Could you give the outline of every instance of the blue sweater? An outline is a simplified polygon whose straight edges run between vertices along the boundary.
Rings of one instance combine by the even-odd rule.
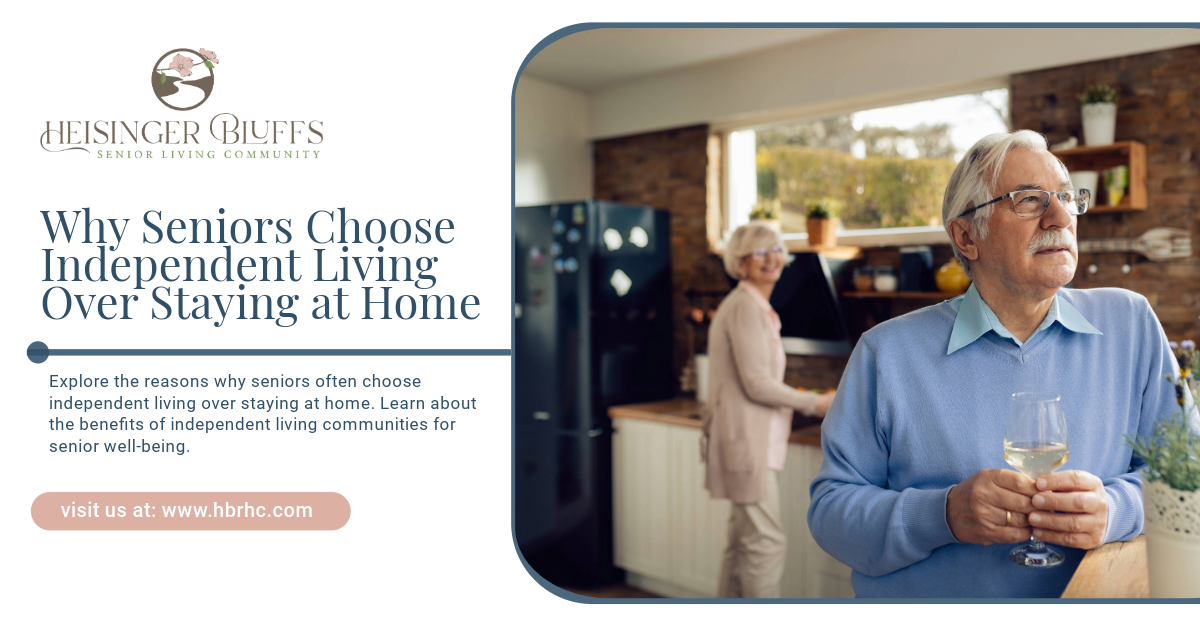
[[[1142,532],[1141,483],[1125,435],[1150,433],[1155,423],[1179,410],[1166,375],[1179,373],[1158,320],[1144,297],[1121,289],[1061,290],[1046,323],[1022,345],[1005,332],[976,293],[920,310],[880,324],[862,336],[851,357],[822,430],[823,468],[810,486],[809,528],[820,547],[853,569],[852,582],[858,597],[1058,597],[1086,552],[1065,547],[1066,564],[1049,570],[1017,566],[1006,557],[1014,545],[976,545],[957,542],[946,523],[946,498],[951,487],[985,468],[1007,469],[1002,448],[1011,394],[1023,391],[1059,392],[1067,419],[1070,459],[1063,469],[1083,469],[1104,480],[1110,513],[1105,542],[1129,540]],[[992,328],[967,332],[981,314],[992,322]]]

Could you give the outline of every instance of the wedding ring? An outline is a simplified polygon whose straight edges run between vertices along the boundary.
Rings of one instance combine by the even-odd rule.
[[[1006,526],[1011,526],[1012,524],[1012,519],[1011,512],[1006,510]]]

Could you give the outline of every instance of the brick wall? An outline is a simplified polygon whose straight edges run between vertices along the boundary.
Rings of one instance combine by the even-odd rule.
[[[695,126],[685,128],[594,142],[594,194],[597,199],[647,205],[669,210],[671,218],[671,248],[674,330],[674,372],[678,374],[690,355],[689,344],[694,342],[699,349],[703,348],[706,327],[694,327],[683,320],[690,303],[683,293],[688,290],[728,290],[731,284],[724,274],[719,259],[709,252],[706,222],[707,209],[706,180],[708,173],[708,126]]]
[[[1079,222],[1079,239],[1135,237],[1159,225],[1191,230],[1194,256],[1185,262],[1153,263],[1138,255],[1115,253],[1081,255],[1073,287],[1117,286],[1139,292],[1149,299],[1170,339],[1200,338],[1200,135],[1200,45],[1014,75],[1011,82],[1014,127],[1040,131],[1054,144],[1073,135],[1082,139],[1081,113],[1076,96],[1092,84],[1107,83],[1119,92],[1116,140],[1136,140],[1147,145],[1148,210],[1084,215]],[[1132,258],[1132,273],[1124,275],[1120,267]],[[1086,268],[1094,262],[1100,271],[1090,276]]]

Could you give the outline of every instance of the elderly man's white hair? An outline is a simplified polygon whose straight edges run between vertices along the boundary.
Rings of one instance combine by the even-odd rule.
[[[1012,150],[1019,148],[1036,151],[1048,151],[1045,136],[1030,130],[1020,130],[1010,133],[999,133],[987,135],[978,141],[968,150],[951,175],[944,197],[942,213],[943,225],[949,235],[951,223],[969,209],[988,202],[1002,193],[996,187],[1005,157]],[[968,230],[974,239],[982,240],[987,237],[987,222],[998,203],[977,209],[968,219]],[[954,245],[954,253],[970,276],[970,263]],[[1058,159],[1064,178],[1068,176],[1066,167]]]

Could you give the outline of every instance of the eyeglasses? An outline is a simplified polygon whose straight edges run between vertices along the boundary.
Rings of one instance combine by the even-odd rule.
[[[768,248],[761,248],[753,250],[748,256],[757,259],[764,259],[768,254],[777,255],[782,255],[784,251],[782,247],[778,245],[774,245]]]
[[[1087,189],[1052,192],[1040,190],[1021,190],[1008,193],[965,211],[958,217],[963,217],[978,209],[1005,199],[1011,199],[1013,211],[1020,217],[1030,218],[1042,216],[1047,211],[1051,196],[1056,196],[1067,211],[1073,215],[1085,214],[1090,204],[1091,191]]]

